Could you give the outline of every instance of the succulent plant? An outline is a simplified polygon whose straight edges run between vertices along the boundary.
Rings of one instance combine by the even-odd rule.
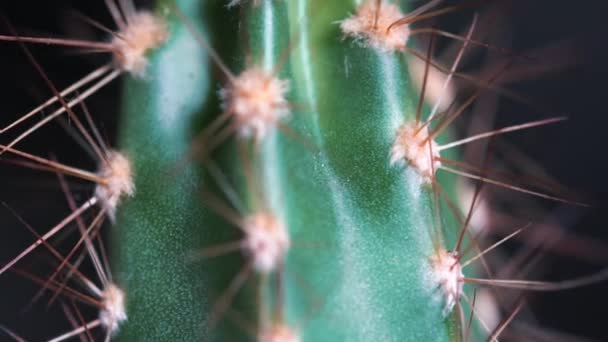
[[[83,301],[96,307],[98,317],[74,322],[76,327],[55,340],[87,335],[126,341],[221,341],[254,340],[262,342],[330,341],[431,341],[496,339],[523,306],[518,301],[500,323],[489,325],[475,311],[476,286],[556,291],[604,279],[605,273],[561,283],[520,280],[497,280],[471,268],[501,243],[531,226],[514,227],[513,233],[484,249],[469,228],[480,188],[476,188],[471,205],[459,210],[455,197],[456,176],[550,200],[581,205],[543,187],[532,188],[460,161],[456,147],[493,136],[559,122],[562,117],[531,121],[456,140],[450,127],[487,90],[501,91],[498,81],[521,55],[472,38],[477,16],[464,36],[411,25],[461,8],[434,0],[420,6],[383,0],[351,1],[291,0],[228,1],[158,0],[154,12],[137,10],[130,1],[106,2],[118,29],[108,42],[22,37],[15,33],[1,37],[6,42],[68,45],[110,53],[113,61],[93,71],[68,90],[57,90],[47,78],[55,96],[45,104],[57,110],[0,148],[2,154],[12,154],[28,165],[95,183],[94,193],[68,216],[0,270],[1,275],[34,250],[50,251],[62,269],[50,281],[21,270],[17,272],[72,299],[85,296],[62,283],[77,280],[90,295]],[[68,116],[98,158],[97,170],[87,171],[20,151],[18,143],[55,118]],[[476,89],[464,97],[455,97],[450,81],[467,76],[457,72],[459,56],[449,69],[431,59],[436,35],[452,38],[465,50],[471,46],[501,50],[510,59],[485,79],[472,79]],[[106,147],[86,110],[77,106],[107,83],[125,74],[117,147]],[[79,225],[77,247],[85,250],[66,257],[48,242],[72,223]],[[104,220],[111,237],[110,266],[95,241]],[[77,271],[83,258],[91,258],[102,286]],[[411,41],[415,35],[430,35],[428,46],[413,47]],[[415,75],[411,59],[424,62]],[[80,217],[97,208],[92,222]]]

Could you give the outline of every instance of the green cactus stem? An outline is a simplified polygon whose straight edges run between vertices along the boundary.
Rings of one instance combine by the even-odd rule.
[[[194,0],[164,1],[158,2],[159,13],[167,13],[172,35],[167,44],[152,54],[145,79],[126,81],[121,123],[120,146],[133,161],[137,193],[120,208],[117,223],[112,229],[115,270],[127,294],[129,320],[120,332],[120,340],[155,341],[182,341],[244,339],[271,341],[271,335],[289,342],[296,334],[304,341],[445,341],[458,339],[460,331],[454,311],[445,312],[446,304],[429,263],[439,245],[446,243],[437,221],[453,227],[451,217],[436,218],[432,189],[413,168],[391,165],[390,152],[400,125],[415,120],[419,96],[409,81],[407,66],[401,54],[364,47],[344,38],[337,23],[356,11],[355,1],[288,0],[245,1],[241,9],[218,9],[227,20],[205,20],[203,14],[210,7]],[[259,137],[235,129],[231,138],[210,154],[201,156],[203,167],[191,162],[174,176],[170,171],[188,154],[197,130],[207,128],[222,111],[216,103],[232,95],[224,91],[223,99],[216,98],[218,84],[207,57],[209,53],[173,11],[173,4],[181,9],[199,32],[212,32],[210,42],[239,35],[237,55],[221,55],[238,81],[243,72],[256,67],[285,82],[289,113]],[[289,242],[286,256],[266,269],[249,254],[239,252],[196,263],[186,257],[194,251],[244,239],[240,231],[204,204],[200,194],[209,190],[225,200],[225,185],[217,184],[217,174],[211,178],[210,163],[226,176],[251,214],[261,207],[289,230]],[[246,270],[247,277],[229,309],[223,311],[216,322],[210,322],[225,290]],[[247,158],[252,161],[251,173],[247,172]],[[229,78],[223,89],[235,85]],[[440,179],[447,190],[451,186]]]

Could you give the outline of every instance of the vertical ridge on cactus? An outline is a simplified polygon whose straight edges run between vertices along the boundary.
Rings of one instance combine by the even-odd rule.
[[[200,196],[197,192],[203,182],[197,169],[188,165],[178,176],[170,177],[171,171],[175,164],[188,150],[192,132],[191,126],[201,111],[210,82],[205,53],[171,11],[171,6],[176,5],[191,14],[200,26],[200,18],[208,7],[191,0],[159,1],[159,13],[167,13],[170,37],[163,47],[150,55],[146,79],[130,79],[126,81],[122,120],[119,138],[120,147],[130,155],[137,193],[125,201],[118,212],[116,225],[112,227],[113,243],[113,260],[118,278],[126,289],[129,320],[116,338],[120,340],[164,341],[168,340],[195,341],[203,337],[202,323],[206,306],[211,304],[210,291],[211,276],[199,265],[188,261],[185,255],[201,246],[204,237],[213,234],[204,228],[214,220],[205,215],[199,203]]]

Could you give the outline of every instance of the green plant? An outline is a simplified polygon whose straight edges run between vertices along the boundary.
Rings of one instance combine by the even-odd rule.
[[[238,276],[222,263],[184,264],[184,252],[218,245],[218,234],[233,232],[224,242],[238,241],[236,227],[187,213],[188,204],[197,213],[198,192],[172,183],[176,198],[171,200],[156,171],[170,168],[175,159],[150,167],[150,157],[158,155],[158,144],[167,147],[175,143],[152,134],[160,120],[150,120],[151,116],[164,116],[170,108],[179,108],[183,114],[184,104],[170,102],[187,100],[202,103],[201,86],[170,84],[163,80],[157,84],[129,85],[127,89],[147,89],[140,94],[128,93],[127,113],[140,113],[125,116],[123,143],[133,154],[139,194],[151,199],[159,196],[164,204],[153,201],[126,203],[115,231],[120,248],[119,265],[128,272],[129,266],[153,270],[161,259],[171,263],[157,270],[169,268],[195,274],[184,279],[176,273],[164,280],[149,272],[127,277],[126,288],[132,292],[130,305],[141,310],[130,317],[133,323],[125,329],[125,335],[151,340],[161,333],[150,318],[152,314],[186,311],[188,319],[171,315],[164,318],[176,329],[172,338],[190,341],[200,332],[200,314],[229,316],[227,309],[234,293],[222,291],[230,286],[249,294],[240,296],[238,308],[247,308],[258,297],[257,308],[242,309],[253,314],[244,316],[252,324],[260,324],[258,336],[266,336],[282,325],[309,340],[330,340],[416,337],[423,340],[445,339],[450,335],[452,318],[445,319],[443,302],[424,280],[432,272],[428,260],[433,254],[433,216],[430,194],[414,171],[407,174],[389,164],[389,153],[396,129],[403,117],[412,121],[418,96],[401,96],[410,92],[405,68],[398,56],[379,53],[340,42],[339,26],[328,23],[343,18],[350,6],[331,4],[311,18],[312,22],[293,29],[316,28],[302,32],[299,46],[289,47],[289,18],[306,18],[297,8],[324,6],[303,2],[264,1],[259,5],[245,4],[245,30],[248,35],[251,61],[246,65],[243,57],[235,70],[252,70],[257,67],[267,74],[277,69],[279,78],[289,81],[290,91],[289,100],[308,109],[292,111],[289,126],[295,133],[270,126],[270,132],[256,143],[243,139],[245,157],[253,160],[250,172],[243,172],[248,166],[234,146],[222,148],[220,167],[224,172],[252,178],[240,181],[238,195],[246,208],[225,215],[233,221],[255,219],[255,215],[267,214],[269,218],[260,222],[241,222],[241,229],[253,239],[254,229],[288,229],[291,242],[286,261],[281,254],[258,257],[255,250],[242,260]],[[183,125],[178,140],[182,150],[175,157],[186,152],[191,130]],[[167,207],[159,223],[140,218],[143,213]],[[175,301],[160,303],[150,300],[154,293],[170,292]],[[180,92],[172,100],[164,88],[197,89],[189,97]],[[201,61],[200,56],[174,80],[181,83]],[[163,56],[162,50],[152,65],[167,63],[175,75],[173,58]],[[183,201],[177,217],[188,214],[194,221],[177,223],[174,202]],[[327,68],[301,59],[312,52]],[[192,185],[206,182],[179,175],[178,179]],[[191,291],[200,291],[197,301],[177,297],[181,294],[194,297]],[[283,249],[280,242],[269,239],[267,248]],[[254,258],[280,258],[265,266]],[[422,314],[425,318],[410,326],[402,324]],[[243,81],[241,72],[234,71],[232,82]],[[155,234],[171,234],[177,241],[168,241]],[[341,60],[349,57],[349,69],[342,69]],[[319,244],[318,248],[306,248],[307,241]],[[210,329],[222,335],[232,329]],[[306,286],[312,287],[314,295],[306,293]],[[192,303],[194,308],[184,307],[184,301]],[[174,140],[178,131],[173,129],[170,134]],[[290,59],[286,62],[280,59],[287,53]],[[156,95],[157,101],[150,101],[150,93]],[[183,191],[191,192],[191,199],[184,196]],[[188,32],[171,32],[175,37]],[[160,245],[147,245],[151,239]],[[211,322],[228,328],[226,323]],[[349,103],[336,100],[350,98]],[[167,250],[165,243],[176,249]],[[180,239],[187,246],[178,246]]]
[[[128,319],[119,330],[119,340],[227,340],[246,337],[267,341],[320,340],[452,340],[468,333],[454,308],[463,294],[459,256],[446,252],[455,247],[460,250],[463,235],[454,216],[440,204],[440,197],[452,193],[452,179],[435,173],[441,168],[490,182],[489,177],[451,169],[449,159],[439,158],[440,144],[453,139],[437,136],[477,98],[477,93],[441,117],[432,129],[423,124],[429,112],[409,80],[407,66],[401,55],[409,32],[396,5],[368,0],[358,12],[359,20],[331,24],[357,11],[354,3],[295,0],[246,1],[242,6],[240,35],[213,27],[212,15],[235,18],[237,10],[227,12],[221,5],[189,0],[158,2],[158,14],[168,21],[169,39],[149,56],[144,78],[131,77],[126,80],[119,148],[129,160],[135,183],[134,193],[123,183],[104,200],[94,196],[111,214],[122,197],[112,234],[115,277],[126,294]],[[226,43],[219,54],[238,58],[216,57],[202,31],[239,44]],[[210,61],[214,61],[227,81],[219,96],[215,96],[216,81],[211,72]],[[235,253],[197,262],[190,256],[198,251],[207,256],[227,250]],[[514,130],[551,123],[559,118],[508,128]],[[367,33],[371,21],[383,29]],[[96,174],[110,179],[116,169]],[[501,72],[484,81],[488,87]],[[180,18],[179,11],[186,13],[189,19]],[[233,325],[254,329],[234,329]],[[537,195],[542,193],[516,188]]]

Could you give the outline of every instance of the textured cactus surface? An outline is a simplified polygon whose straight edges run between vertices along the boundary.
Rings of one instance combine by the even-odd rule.
[[[390,166],[390,152],[399,125],[414,120],[419,96],[410,83],[403,55],[363,47],[343,38],[338,23],[356,10],[357,2],[304,0],[246,2],[228,11],[223,3],[182,0],[158,2],[158,13],[170,13],[171,40],[151,56],[146,79],[126,81],[119,146],[133,161],[137,193],[120,208],[118,220],[113,232],[115,271],[127,293],[129,319],[119,335],[120,340],[177,341],[241,338],[268,341],[293,341],[284,336],[278,339],[280,327],[291,330],[305,341],[436,341],[456,339],[459,332],[454,314],[444,312],[445,302],[432,279],[429,261],[436,245],[446,243],[434,216],[431,186],[424,184],[419,174],[405,167]],[[210,42],[222,41],[216,47],[234,75],[255,66],[288,82],[289,116],[260,140],[234,137],[174,173],[177,162],[189,153],[196,131],[207,128],[222,111],[218,105],[217,90],[223,77],[208,57],[209,51],[195,39],[171,6],[177,6]],[[251,257],[238,252],[192,262],[188,254],[242,238],[238,228],[210,209],[201,193],[212,190],[219,199],[225,195],[204,163],[212,163],[229,179],[245,209],[243,216],[262,209],[287,226],[290,242],[288,253],[279,266],[263,273],[252,267]],[[226,309],[216,313],[218,302],[239,275],[247,278]]]
[[[121,333],[125,340],[157,341],[166,340],[197,340],[200,330],[200,326],[210,299],[207,293],[210,274],[204,268],[186,262],[185,252],[199,248],[210,231],[205,228],[209,220],[202,214],[198,190],[202,182],[196,169],[188,167],[175,181],[167,177],[170,168],[187,150],[194,123],[211,85],[205,52],[188,36],[188,32],[172,18],[171,23],[171,37],[167,45],[151,57],[146,79],[130,79],[126,82],[120,139],[120,144],[132,161],[136,178],[136,197],[124,203],[113,231],[116,271],[128,294],[129,323]],[[183,8],[196,13],[200,9],[193,0]]]

